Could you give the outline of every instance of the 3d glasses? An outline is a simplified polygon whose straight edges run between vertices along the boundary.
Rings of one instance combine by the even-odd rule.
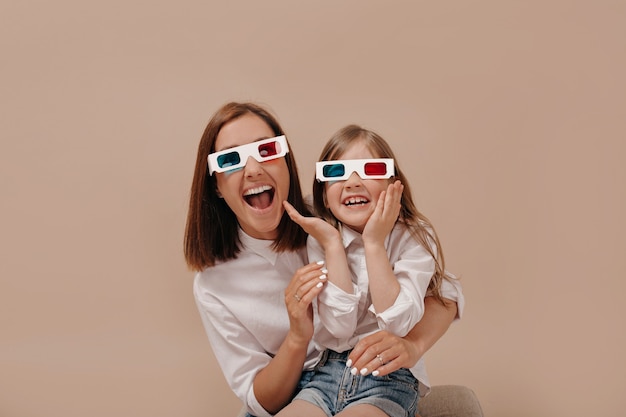
[[[276,137],[262,140],[212,153],[208,155],[208,164],[210,176],[215,172],[221,173],[241,168],[245,166],[247,161],[250,156],[259,162],[265,162],[285,156],[289,150],[285,136],[281,135]]]
[[[347,180],[353,172],[357,173],[361,179],[387,179],[395,176],[394,165],[394,160],[390,158],[388,159],[364,159],[320,161],[316,163],[316,179],[321,182]]]

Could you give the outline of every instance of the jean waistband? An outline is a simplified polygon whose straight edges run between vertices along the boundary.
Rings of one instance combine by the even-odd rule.
[[[341,359],[346,360],[350,354],[351,350],[349,350],[342,352],[338,352],[328,349],[324,352],[325,359]]]

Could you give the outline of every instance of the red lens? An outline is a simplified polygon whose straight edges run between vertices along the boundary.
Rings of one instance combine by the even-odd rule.
[[[258,147],[259,155],[262,157],[268,157],[276,155],[279,153],[279,146],[278,142],[275,141],[273,142],[263,144]]]
[[[385,163],[381,162],[369,162],[364,165],[364,171],[366,175],[376,176],[380,176],[388,174],[387,173],[387,167]]]

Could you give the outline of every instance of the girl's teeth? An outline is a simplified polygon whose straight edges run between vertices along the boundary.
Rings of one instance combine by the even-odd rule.
[[[343,204],[347,205],[362,204],[367,203],[367,200],[362,198],[350,198]]]

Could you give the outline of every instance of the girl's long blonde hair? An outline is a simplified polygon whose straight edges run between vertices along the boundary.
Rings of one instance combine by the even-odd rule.
[[[429,292],[439,301],[443,303],[441,292],[441,285],[444,279],[451,279],[446,273],[444,257],[440,241],[430,220],[419,211],[413,201],[411,190],[406,177],[400,168],[389,144],[380,136],[374,132],[357,125],[348,125],[335,133],[326,144],[321,153],[319,161],[335,160],[345,153],[349,148],[358,143],[364,143],[374,156],[380,158],[394,158],[395,177],[389,181],[400,180],[404,187],[401,199],[401,207],[398,221],[403,222],[407,227],[412,237],[429,252],[435,262],[435,271],[429,286]],[[325,183],[314,180],[313,187],[313,202],[315,214],[337,227],[341,224],[338,220],[326,206],[326,188]]]

